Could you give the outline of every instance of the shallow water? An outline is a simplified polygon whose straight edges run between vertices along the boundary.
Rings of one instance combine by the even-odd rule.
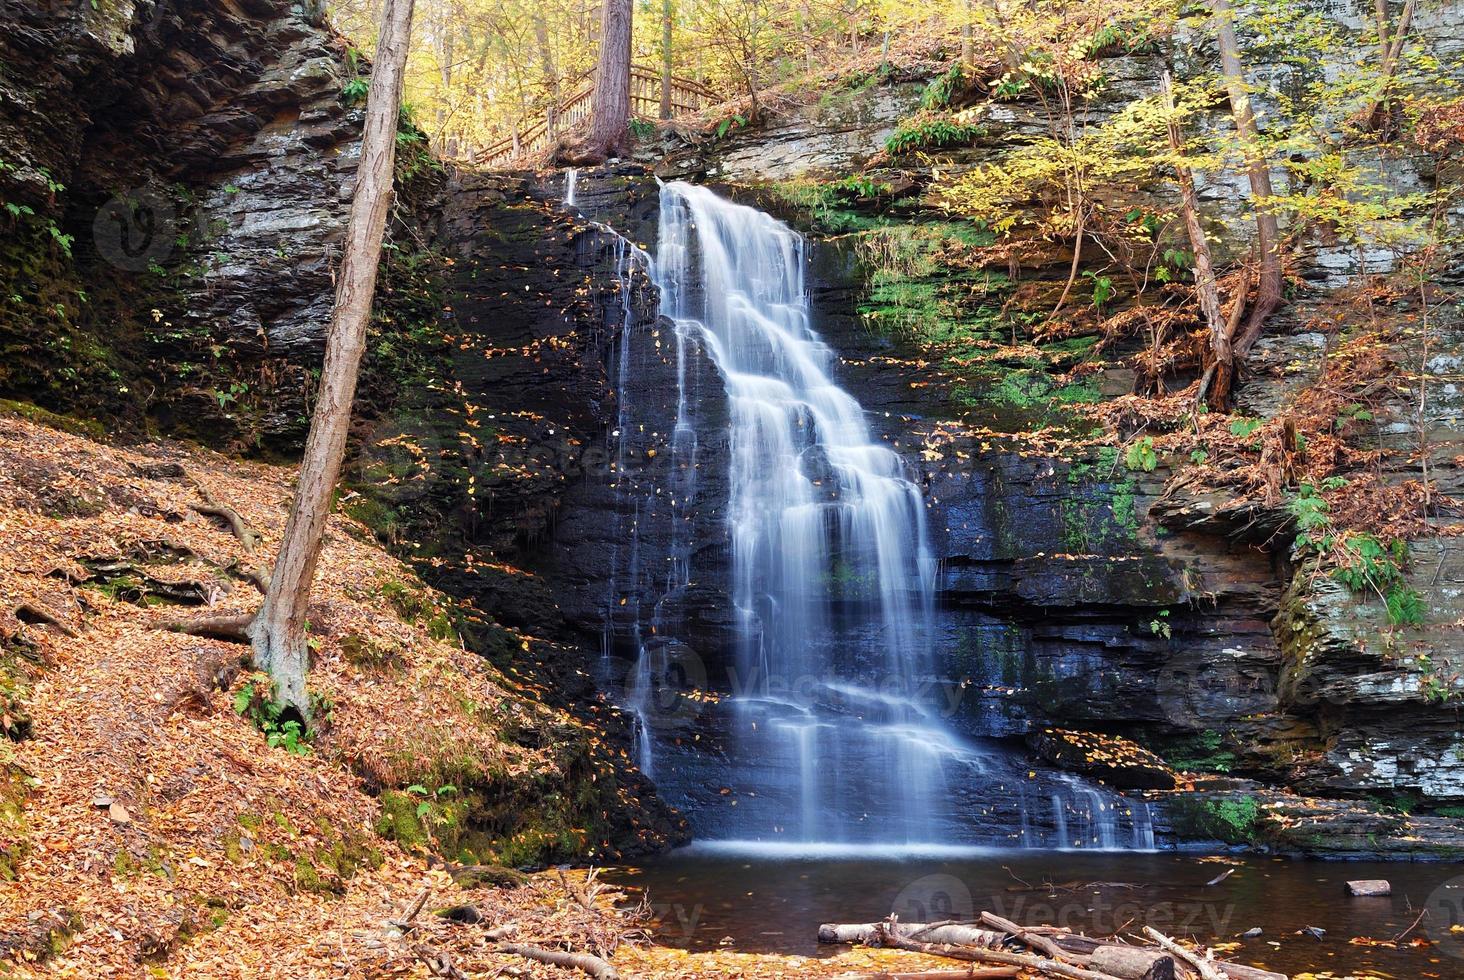
[[[843,947],[817,945],[816,929],[823,922],[868,922],[895,913],[906,921],[970,918],[986,909],[1023,924],[1057,923],[1093,935],[1135,930],[1146,923],[1172,935],[1192,936],[1208,943],[1239,942],[1231,958],[1283,972],[1464,980],[1464,869],[1457,865],[1311,861],[1234,855],[1212,856],[1182,853],[1093,853],[991,849],[960,849],[870,857],[868,849],[840,852],[826,848],[800,860],[796,845],[770,854],[764,844],[744,848],[692,846],[634,868],[614,869],[606,878],[645,891],[655,913],[657,940],[667,945],[696,949],[727,947],[753,952],[829,955]],[[1392,898],[1347,898],[1342,883],[1360,878],[1387,878],[1394,885]],[[1353,944],[1354,936],[1388,940],[1407,928],[1424,907],[1430,912],[1398,949]],[[1321,941],[1297,932],[1307,925],[1327,930]],[[1237,870],[1218,886],[1204,885],[1232,865]],[[1238,935],[1259,925],[1264,935],[1247,941]]]

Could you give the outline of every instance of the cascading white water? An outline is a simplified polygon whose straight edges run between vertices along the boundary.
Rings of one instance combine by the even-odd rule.
[[[801,237],[765,213],[723,200],[705,188],[672,182],[661,189],[660,236],[653,274],[680,338],[696,332],[723,378],[730,409],[730,496],[727,515],[733,551],[733,602],[743,642],[732,684],[735,701],[738,778],[748,803],[733,830],[741,836],[809,841],[925,843],[943,837],[938,827],[951,807],[944,769],[966,751],[915,694],[931,671],[928,633],[937,571],[926,533],[925,501],[900,455],[875,440],[860,404],[831,378],[835,356],[811,329]],[[683,390],[676,431],[692,432]]]
[[[600,230],[614,237],[614,269],[619,289],[621,330],[619,334],[616,371],[618,390],[628,391],[631,362],[633,277],[636,271],[645,271],[651,267],[650,255],[629,240],[603,225],[596,225]],[[648,778],[654,778],[654,763],[648,714],[653,696],[651,656],[640,633],[639,608],[631,611],[637,653],[630,675],[626,680],[626,707],[635,719],[636,762]],[[639,535],[636,530],[640,517],[641,498],[634,496],[629,528],[622,527],[616,537],[617,545],[611,561],[610,596],[618,595],[620,578],[633,583],[639,574]],[[617,425],[612,435],[617,447],[614,469],[617,488],[623,494],[635,494],[637,489],[627,481],[627,460],[629,441],[624,435],[630,429],[628,400],[621,398],[617,411]],[[566,203],[572,206],[577,174],[572,168],[566,176]],[[628,554],[621,555],[618,541],[629,541]],[[607,634],[603,653],[608,660],[610,644]]]
[[[898,454],[879,441],[858,402],[834,382],[837,358],[811,328],[801,237],[766,214],[725,201],[705,189],[675,182],[661,188],[659,241],[654,259],[611,228],[589,222],[610,244],[597,254],[613,274],[619,298],[604,307],[615,341],[608,366],[617,394],[608,468],[614,497],[600,680],[633,719],[635,760],[668,799],[692,815],[701,842],[762,853],[777,843],[806,855],[882,846],[945,853],[990,844],[1091,849],[1155,846],[1150,808],[1061,773],[1033,772],[1017,752],[981,740],[965,745],[945,723],[959,690],[936,686],[931,641],[936,570],[926,532],[924,495]],[[740,648],[729,666],[722,604],[711,613],[697,591],[708,575],[728,585]],[[661,321],[650,319],[632,298],[648,272],[659,289]],[[682,699],[710,682],[711,697]],[[573,196],[577,175],[569,173],[563,190]]]

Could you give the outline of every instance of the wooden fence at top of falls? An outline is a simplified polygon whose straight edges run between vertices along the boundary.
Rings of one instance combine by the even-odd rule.
[[[523,160],[545,149],[560,133],[575,128],[590,115],[595,89],[593,71],[585,84],[573,94],[548,110],[545,119],[528,128],[472,153],[471,159],[474,164],[488,168],[501,168]],[[631,69],[630,88],[631,113],[634,118],[650,120],[659,117],[662,100],[662,78],[658,72],[634,65]],[[673,116],[698,110],[724,100],[696,81],[672,76],[671,111]]]

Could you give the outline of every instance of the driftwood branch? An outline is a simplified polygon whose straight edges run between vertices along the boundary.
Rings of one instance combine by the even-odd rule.
[[[1019,977],[1022,971],[1021,967],[989,967],[985,968],[892,973],[888,972],[851,975],[848,980],[1007,980]]]
[[[910,922],[897,922],[888,927],[902,937],[928,942],[988,947],[999,946],[1004,939],[1003,933],[951,922],[928,923]],[[849,924],[827,923],[819,926],[817,937],[820,943],[870,943],[876,940],[881,923],[865,923]]]
[[[456,967],[452,962],[448,952],[423,944],[413,944],[412,949],[413,954],[425,965],[432,976],[444,978],[448,980],[469,980],[468,976]]]
[[[561,967],[577,969],[585,973],[595,980],[620,980],[618,972],[608,961],[592,954],[547,949],[530,945],[509,943],[500,945],[496,948],[498,952],[522,957],[539,962]]]
[[[1050,959],[1071,962],[1073,956],[1050,939],[1036,934],[1006,919],[989,912],[983,912],[980,917],[983,922],[1011,935],[1026,945],[1044,954]]]
[[[1049,925],[1026,927],[986,911],[979,920],[999,932],[957,922],[905,923],[893,918],[871,924],[822,924],[817,932],[820,943],[860,943],[922,953],[938,957],[1074,980],[1289,980],[1286,975],[1238,963],[1217,961],[1211,950],[1191,951],[1149,927],[1144,930],[1151,943],[1135,944],[1096,939]],[[1011,938],[1030,946],[1036,953],[1019,952],[1002,944]],[[914,979],[925,975],[938,980],[948,971],[897,975]]]
[[[425,904],[430,893],[430,889],[424,888],[415,899],[405,915],[398,919],[389,920],[390,924],[405,932],[415,928],[415,921]]]
[[[1149,926],[1144,926],[1144,933],[1154,942],[1196,971],[1203,980],[1230,980],[1213,961],[1202,958],[1190,950],[1182,946],[1174,940]]]

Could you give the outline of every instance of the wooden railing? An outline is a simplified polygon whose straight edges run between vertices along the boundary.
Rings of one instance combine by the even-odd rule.
[[[472,153],[471,160],[476,165],[489,168],[507,166],[543,151],[562,132],[576,128],[590,115],[595,89],[593,71],[587,83],[546,113],[546,118],[525,130],[516,132],[493,144]],[[631,112],[634,118],[653,120],[660,116],[662,96],[662,80],[659,72],[634,65],[631,70],[630,89]],[[673,76],[671,91],[671,115],[696,111],[722,101],[721,97],[697,82]]]

